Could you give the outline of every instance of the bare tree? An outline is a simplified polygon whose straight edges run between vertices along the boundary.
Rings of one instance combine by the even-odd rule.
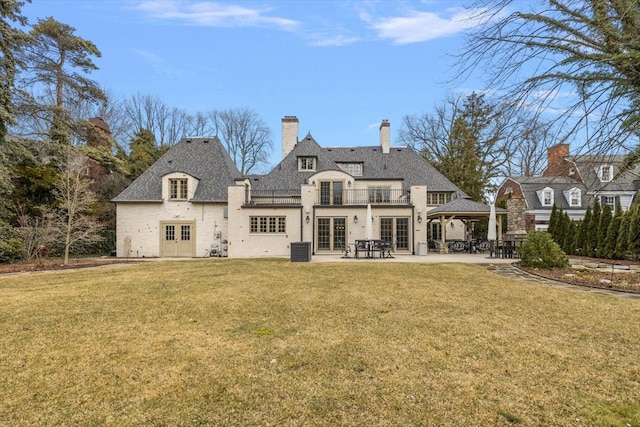
[[[35,259],[39,262],[47,256],[53,245],[58,240],[60,228],[59,218],[51,207],[40,206],[40,215],[30,215],[19,209],[18,222],[18,226],[15,230],[20,239],[23,258],[29,261]]]
[[[157,144],[161,147],[173,146],[176,143],[183,137],[192,133],[195,119],[184,110],[176,108],[170,108],[156,96],[138,94],[126,99],[123,103],[123,109],[131,125],[129,129],[128,139],[133,138],[135,133],[140,129],[146,129],[153,133]]]
[[[246,108],[239,108],[220,111],[214,110],[209,115],[217,137],[221,140],[241,174],[247,174],[258,168],[267,164],[268,154],[272,147],[271,132],[267,125],[253,110]]]
[[[68,263],[70,248],[77,243],[91,244],[99,242],[103,239],[98,233],[102,228],[92,211],[97,201],[93,193],[90,189],[91,181],[86,177],[89,165],[89,159],[69,147],[65,169],[55,183],[55,194],[59,204],[58,211],[60,222],[62,226],[60,230],[64,240],[64,265]]]
[[[512,0],[477,0],[473,6],[481,10],[485,18],[484,24],[471,34],[466,48],[460,55],[461,78],[479,70],[487,79],[488,88],[518,102],[520,106],[530,109],[539,115],[545,114],[555,118],[556,127],[562,130],[561,137],[567,141],[574,139],[580,142],[577,146],[582,153],[606,153],[625,152],[636,146],[640,125],[640,45],[638,41],[640,30],[640,7],[637,0],[552,0],[532,2],[516,2]]]

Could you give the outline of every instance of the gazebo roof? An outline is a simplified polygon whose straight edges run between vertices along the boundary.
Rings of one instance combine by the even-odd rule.
[[[443,216],[454,216],[458,218],[467,218],[488,217],[490,214],[491,207],[488,205],[474,201],[468,198],[457,198],[445,204],[426,212],[427,218],[431,218]],[[507,215],[507,209],[496,207],[496,215]]]

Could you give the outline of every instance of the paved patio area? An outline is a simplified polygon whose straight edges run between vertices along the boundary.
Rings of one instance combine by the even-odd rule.
[[[501,258],[491,257],[487,254],[477,254],[455,253],[449,254],[429,253],[423,256],[413,255],[398,255],[394,254],[394,258],[373,258],[369,259],[363,258],[356,259],[352,256],[349,258],[344,258],[337,254],[317,254],[312,256],[311,262],[353,262],[362,263],[377,262],[381,263],[400,262],[423,263],[456,263],[479,264],[511,264],[518,261],[518,259]]]

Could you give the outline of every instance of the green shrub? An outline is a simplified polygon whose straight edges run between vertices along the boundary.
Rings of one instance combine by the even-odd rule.
[[[14,238],[9,238],[7,241],[0,240],[0,263],[7,262],[15,261],[21,257],[21,240]]]
[[[523,265],[538,268],[556,268],[568,266],[568,258],[557,243],[553,241],[551,235],[545,231],[535,231],[528,234],[527,238],[519,249],[519,255]]]

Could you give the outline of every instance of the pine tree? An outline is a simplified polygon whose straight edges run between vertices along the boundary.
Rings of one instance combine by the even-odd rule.
[[[612,220],[612,211],[610,205],[606,204],[602,207],[602,210],[597,230],[597,244],[595,254],[598,257],[602,258],[606,257],[606,251],[607,235],[610,224]]]

